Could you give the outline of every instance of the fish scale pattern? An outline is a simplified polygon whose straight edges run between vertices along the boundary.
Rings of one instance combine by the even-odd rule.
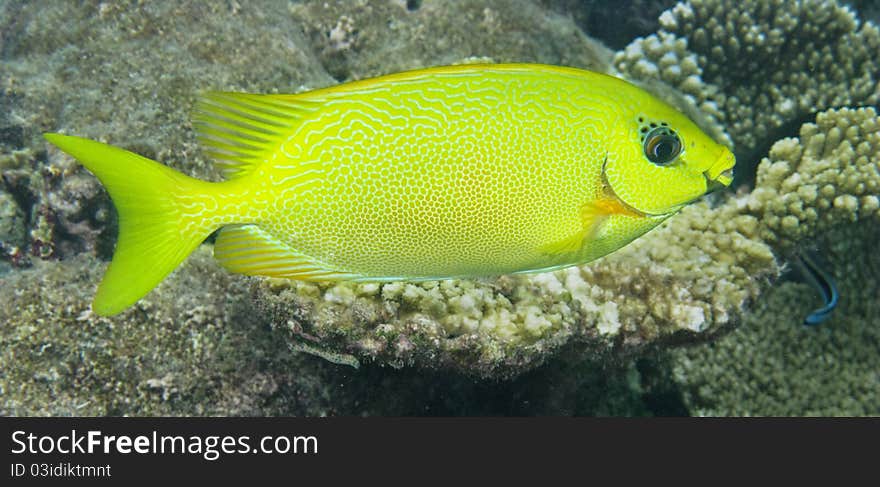
[[[311,261],[309,276],[316,267],[361,280],[425,279],[493,275],[558,267],[588,261],[617,249],[669,217],[681,204],[703,194],[707,183],[702,173],[725,151],[669,107],[655,102],[632,86],[602,75],[550,67],[487,65],[415,72],[292,96],[289,104],[315,107],[289,131],[276,134],[287,121],[275,122],[271,116],[235,117],[240,124],[263,118],[270,120],[268,128],[250,127],[219,142],[207,140],[216,147],[250,152],[251,140],[281,135],[283,141],[265,162],[244,177],[266,194],[259,200],[260,216],[239,221],[256,225],[300,260]],[[635,108],[658,119],[669,119],[691,144],[691,152],[674,167],[658,167],[644,159]],[[234,98],[228,107],[209,105],[210,113],[200,121],[213,137],[230,124],[214,115],[234,112],[261,113],[263,104],[271,109],[284,100],[256,100],[255,106],[242,109]],[[264,260],[254,251],[246,255],[262,272],[247,273],[292,276],[287,258],[284,273],[273,273],[270,262],[282,252],[274,243]],[[600,207],[607,213],[595,216],[584,210],[594,201],[621,198],[628,210],[615,213],[613,205]],[[228,267],[244,271],[248,264],[222,248],[224,256],[238,261]]]

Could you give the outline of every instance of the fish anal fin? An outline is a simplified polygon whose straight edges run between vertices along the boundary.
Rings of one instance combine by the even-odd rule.
[[[361,276],[335,270],[289,247],[255,225],[235,225],[225,227],[221,230],[214,247],[214,255],[224,268],[232,272],[248,275],[319,281],[348,280],[355,279]]]
[[[271,156],[308,114],[316,110],[319,104],[295,95],[266,95],[239,93],[210,92],[201,96],[195,107],[193,121],[198,139],[207,155],[211,157],[227,179],[239,177],[252,171]]]

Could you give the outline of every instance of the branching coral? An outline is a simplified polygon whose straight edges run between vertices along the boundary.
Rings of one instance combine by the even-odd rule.
[[[763,225],[762,238],[774,245],[787,250],[798,242],[812,239],[858,220],[862,224],[875,224],[880,218],[880,122],[874,108],[832,110],[818,114],[815,122],[801,126],[799,138],[786,138],[773,145],[768,158],[764,159],[758,168],[756,187],[748,199],[749,210],[759,218]]]
[[[637,80],[660,79],[688,96],[692,102],[704,111],[716,127],[723,126],[740,152],[748,153],[779,137],[777,130],[790,123],[801,123],[818,111],[828,108],[876,103],[880,97],[880,61],[876,58],[880,47],[880,30],[872,23],[859,21],[851,10],[832,1],[820,0],[749,0],[738,2],[719,0],[691,0],[678,4],[660,16],[661,29],[657,34],[637,39],[615,57],[615,66],[625,75]]]
[[[673,380],[679,384],[685,400],[694,413],[717,415],[790,415],[795,414],[876,415],[880,410],[880,355],[876,346],[880,341],[880,259],[875,249],[880,237],[880,120],[874,108],[832,110],[818,114],[816,122],[801,126],[800,137],[779,140],[759,166],[756,188],[744,203],[747,211],[761,222],[760,236],[783,253],[803,246],[820,248],[839,285],[842,302],[832,318],[815,329],[802,326],[803,317],[817,305],[814,291],[804,285],[787,282],[769,291],[741,329],[709,347],[702,347],[674,352]]]
[[[758,239],[772,246],[777,255],[786,255],[803,247],[819,247],[840,284],[842,302],[835,318],[819,329],[806,330],[799,324],[816,303],[811,289],[789,282],[767,291],[742,328],[712,345],[674,351],[673,381],[679,383],[686,404],[694,414],[877,414],[880,385],[877,380],[877,260],[872,244],[880,239],[880,138],[877,115],[874,108],[847,108],[818,113],[815,122],[801,125],[798,137],[778,140],[758,167],[753,193],[737,198],[743,214],[756,218]],[[749,162],[761,156],[763,147],[826,108],[877,104],[880,67],[876,57],[880,39],[876,25],[860,22],[851,11],[833,2],[806,0],[724,2],[717,0],[694,0],[680,4],[661,16],[661,32],[635,41],[616,57],[615,65],[626,75],[640,80],[660,79],[687,95],[691,105],[699,106],[716,129],[725,127],[741,156],[740,173],[750,174]]]
[[[672,350],[671,381],[676,384],[685,404],[693,415],[880,415],[880,354],[877,349],[880,342],[880,259],[876,250],[876,242],[880,241],[880,225],[858,225],[848,222],[815,242],[823,252],[828,270],[834,272],[841,294],[841,302],[831,318],[817,327],[802,326],[803,317],[817,306],[819,298],[811,287],[801,283],[786,281],[766,292],[739,329],[709,345]]]

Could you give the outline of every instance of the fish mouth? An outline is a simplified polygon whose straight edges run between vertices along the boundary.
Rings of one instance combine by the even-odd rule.
[[[707,193],[728,187],[732,183],[734,175],[735,158],[732,152],[725,148],[722,153],[718,158],[703,174],[707,181]]]

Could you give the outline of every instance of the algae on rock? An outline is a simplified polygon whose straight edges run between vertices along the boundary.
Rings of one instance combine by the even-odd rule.
[[[609,68],[613,53],[601,44],[589,38],[567,17],[542,8],[529,0],[508,0],[494,3],[477,0],[434,0],[422,3],[418,8],[407,9],[404,2],[387,1],[311,0],[293,5],[292,12],[301,25],[305,26],[312,46],[326,69],[339,81],[361,79],[384,74],[435,65],[452,64],[470,57],[492,58],[497,62],[535,62],[573,66],[605,72]]]
[[[21,251],[26,241],[26,227],[25,216],[18,204],[10,194],[0,189],[0,253],[10,257]]]
[[[326,416],[332,415],[623,414],[648,414],[641,402],[642,391],[627,367],[620,370],[577,360],[556,363],[507,383],[479,382],[454,374],[371,366],[356,370],[303,354],[293,353],[274,331],[254,317],[242,277],[229,274],[212,259],[208,248],[202,248],[146,299],[124,313],[108,319],[89,312],[88,302],[104,266],[85,254],[65,261],[35,261],[33,268],[0,276],[0,402],[0,415],[62,416],[123,415],[139,416],[242,415]]]
[[[0,3],[0,31],[2,35],[2,68],[0,72],[0,127],[6,133],[14,133],[13,142],[0,141],[0,185],[21,204],[29,235],[15,257],[4,257],[17,265],[26,265],[29,256],[40,258],[64,258],[84,252],[107,255],[116,229],[109,199],[95,178],[70,158],[47,154],[42,132],[58,130],[109,142],[151,157],[196,177],[216,179],[216,171],[199,152],[188,117],[197,93],[207,90],[297,91],[303,86],[318,87],[333,83],[306,45],[302,31],[291,27],[290,14],[282,2],[248,2],[238,10],[221,3],[142,2],[132,5],[110,2],[58,2],[44,1],[8,1]]]

